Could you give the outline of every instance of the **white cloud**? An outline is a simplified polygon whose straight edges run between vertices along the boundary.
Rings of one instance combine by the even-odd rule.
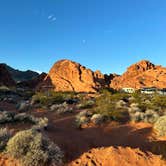
[[[56,17],[54,17],[53,16],[52,21],[56,21]]]
[[[49,15],[48,18],[49,20],[52,19],[53,15]]]
[[[48,16],[48,20],[51,22],[57,21],[56,20],[56,18],[54,14],[52,14]]]
[[[85,44],[86,42],[85,38],[84,40],[83,38],[82,43]]]

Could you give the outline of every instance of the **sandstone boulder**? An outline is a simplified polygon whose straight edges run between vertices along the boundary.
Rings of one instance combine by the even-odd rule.
[[[57,62],[53,65],[53,66],[49,72],[49,73],[45,79],[45,83],[46,82],[48,86],[48,84],[52,84],[54,87],[55,91],[67,91],[86,92],[95,92],[99,90],[100,88],[108,86],[105,80],[105,76],[99,71],[93,72],[92,70],[88,69],[80,64],[69,60],[61,60]]]

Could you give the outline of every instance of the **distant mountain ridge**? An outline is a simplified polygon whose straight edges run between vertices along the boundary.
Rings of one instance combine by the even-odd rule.
[[[16,82],[12,79],[11,75],[4,64],[0,64],[0,86],[14,87],[16,84]]]
[[[32,80],[33,79],[39,76],[39,73],[38,73],[34,71],[29,70],[25,71],[21,71],[13,68],[9,66],[6,64],[0,64],[0,65],[4,65],[11,75],[11,76],[15,82],[19,82]]]
[[[111,74],[110,75],[102,74],[99,70],[93,71],[78,63],[70,60],[64,59],[65,60],[60,60],[55,63],[50,70],[48,74],[44,73],[40,75],[36,72],[30,70],[26,71],[22,71],[16,70],[9,66],[5,64],[0,64],[2,67],[0,70],[2,70],[0,77],[1,84],[8,85],[8,83],[14,85],[14,81],[18,85],[22,87],[26,86],[27,87],[38,90],[49,87],[57,91],[64,91],[87,92],[96,92],[104,88],[110,88],[118,90],[124,88],[130,88],[139,89],[145,87],[166,88],[166,67],[159,66],[154,64],[147,60],[143,60],[136,63],[127,68],[126,72],[121,75]]]

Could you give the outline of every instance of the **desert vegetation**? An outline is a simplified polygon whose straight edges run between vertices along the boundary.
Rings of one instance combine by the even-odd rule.
[[[153,130],[157,137],[166,136],[166,128],[165,130],[166,122],[165,114],[166,108],[166,96],[155,94],[143,94],[138,91],[132,94],[125,93],[120,91],[114,91],[107,89],[103,89],[96,93],[85,93],[63,92],[55,92],[51,91],[39,92],[30,93],[33,95],[20,95],[20,92],[10,93],[6,95],[6,99],[1,101],[3,103],[7,103],[13,106],[14,110],[6,110],[6,108],[1,105],[0,110],[0,123],[1,127],[0,132],[0,151],[4,154],[16,159],[24,166],[28,166],[63,165],[65,162],[66,152],[64,153],[63,145],[59,146],[56,143],[56,139],[61,142],[56,134],[56,132],[60,132],[59,128],[52,124],[56,123],[59,125],[64,122],[65,128],[71,127],[74,132],[86,132],[86,128],[92,129],[97,127],[99,129],[110,124],[115,124],[118,126],[142,122],[153,126]],[[155,153],[163,155],[165,154],[163,148],[158,149],[158,142],[153,141],[151,151]],[[19,129],[14,127],[20,125],[25,125],[27,129]],[[65,124],[68,119],[72,119],[70,123]],[[4,89],[1,91],[9,91],[9,89]],[[52,131],[56,131],[54,137]],[[14,98],[15,102],[11,102]]]
[[[57,145],[56,145],[48,139],[44,137],[41,133],[35,130],[31,129],[29,130],[21,131],[19,132],[8,141],[6,149],[6,153],[7,153],[13,157],[20,160],[22,164],[22,165],[29,166],[35,166],[52,164],[57,165],[62,165],[63,159],[63,153]]]

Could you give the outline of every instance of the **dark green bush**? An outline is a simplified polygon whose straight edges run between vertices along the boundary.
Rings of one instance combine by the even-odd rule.
[[[164,96],[160,95],[156,95],[158,94],[154,95],[154,98],[153,96],[151,103],[152,101],[152,104],[156,107],[158,107],[162,109],[166,109],[166,96],[162,95]]]
[[[98,113],[107,117],[110,119],[118,121],[123,120],[121,119],[126,118],[127,115],[128,117],[128,112],[126,108],[119,109],[117,108],[116,107],[117,102],[119,102],[119,100],[123,100],[128,98],[128,94],[122,93],[117,93],[113,94],[108,91],[104,91],[104,93],[103,93],[97,98],[96,99],[96,105],[94,109],[95,113]]]
[[[73,97],[75,96],[74,92],[59,92],[50,91],[46,92],[39,92],[35,94],[32,98],[33,103],[38,103],[42,105],[48,106],[54,104],[60,104],[69,99],[75,98]]]

